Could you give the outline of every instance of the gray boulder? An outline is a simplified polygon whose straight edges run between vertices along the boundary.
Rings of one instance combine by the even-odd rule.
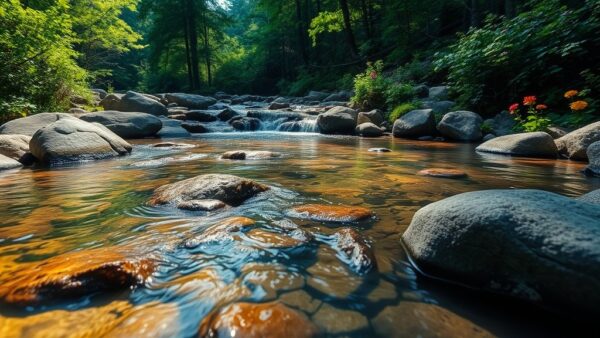
[[[366,122],[366,123],[359,124],[355,129],[355,133],[358,135],[365,137],[377,137],[382,136],[384,131],[376,125],[370,122]]]
[[[29,151],[29,143],[32,137],[24,135],[0,135],[0,154],[10,158],[19,162],[25,165],[32,165],[35,159]]]
[[[448,87],[446,86],[438,86],[434,87],[430,87],[429,90],[429,99],[434,100],[440,101],[445,100],[448,98]]]
[[[166,93],[165,96],[169,103],[174,102],[181,106],[187,107],[193,109],[206,109],[217,102],[214,98],[200,95],[180,93]]]
[[[321,101],[328,97],[330,94],[328,93],[316,91],[310,91],[307,96],[303,97],[303,100],[304,102]]]
[[[125,95],[121,96],[114,94],[110,94],[101,101],[100,104],[106,110],[110,111],[133,112],[142,112],[158,116],[161,115],[167,115],[168,111],[166,107],[160,102],[143,94],[131,91],[128,91]]]
[[[460,194],[426,206],[417,212],[402,238],[411,256],[419,267],[430,275],[454,281],[480,289],[519,298],[561,311],[599,314],[600,291],[600,206],[583,202],[552,193],[538,190],[488,190]]]
[[[432,109],[434,114],[437,114],[442,115],[447,113],[451,111],[451,109],[457,104],[453,101],[449,101],[445,100],[443,101],[424,101],[421,105],[423,109]]]
[[[517,156],[552,158],[556,158],[558,153],[556,146],[552,137],[548,134],[544,132],[531,132],[529,133],[522,133],[497,137],[487,141],[476,148],[476,151],[503,154]]]
[[[444,136],[453,140],[471,142],[480,140],[482,137],[481,127],[483,123],[483,119],[478,114],[468,111],[456,111],[445,114],[437,127],[438,131]]]
[[[581,196],[577,198],[577,200],[582,201],[589,203],[600,205],[600,189],[598,189]]]
[[[102,125],[97,123],[90,123],[77,119],[61,119],[37,131],[32,137],[30,143],[30,151],[40,162],[53,164],[62,162],[79,161],[99,159],[128,154],[132,151],[132,146],[124,140]]]
[[[600,121],[598,121],[574,131],[560,138],[555,140],[557,146],[560,154],[561,155],[567,158],[575,160],[586,160],[588,159],[586,151],[591,144],[600,140]]]
[[[587,149],[587,156],[589,161],[589,165],[585,169],[586,174],[593,176],[600,176],[600,140],[591,144]]]
[[[508,135],[513,133],[513,129],[517,122],[513,118],[508,111],[503,111],[498,114],[492,118],[485,120],[485,124],[491,128],[494,135],[499,136]]]
[[[381,126],[381,125],[384,121],[384,120],[383,116],[379,110],[376,109],[368,112],[359,112],[357,116],[357,124],[359,125],[363,123],[371,122],[377,126]]]
[[[280,109],[289,108],[290,106],[290,104],[286,102],[279,102],[273,101],[268,107],[269,110],[276,110]]]
[[[435,118],[432,109],[421,109],[411,111],[402,116],[395,121],[393,127],[392,132],[395,137],[414,138],[433,135],[436,133]]]
[[[65,113],[41,113],[9,121],[1,126],[0,127],[0,134],[14,134],[31,136],[38,130],[48,125],[61,119],[77,119],[77,118]]]
[[[20,168],[24,165],[23,164],[16,160],[6,156],[2,154],[0,154],[0,171],[13,169]]]
[[[190,133],[182,127],[182,121],[168,118],[160,118],[162,123],[162,129],[158,132],[157,136],[162,138],[185,137],[189,137]]]
[[[217,116],[209,112],[200,110],[192,110],[185,113],[185,119],[188,120],[200,122],[213,122],[218,120]]]
[[[181,127],[191,133],[207,133],[211,131],[204,125],[198,122],[182,122]]]
[[[239,116],[240,114],[231,108],[229,106],[218,113],[216,116],[220,121],[227,121],[236,116]]]
[[[353,95],[352,92],[348,91],[339,91],[339,92],[331,94],[322,100],[324,102],[346,102],[350,100]]]
[[[546,132],[552,136],[554,138],[552,139],[557,139],[566,135],[570,132],[568,129],[556,126],[551,126],[546,129]]]
[[[162,127],[162,123],[160,119],[155,116],[145,113],[110,111],[102,111],[100,112],[88,113],[80,116],[80,119],[87,122],[95,122],[100,123],[119,136],[126,139],[132,139],[149,137],[154,136],[159,132]]]
[[[429,87],[426,85],[422,84],[414,87],[413,91],[415,96],[418,98],[427,98],[429,95]]]
[[[91,89],[91,91],[97,95],[101,100],[105,98],[108,94],[105,90],[101,89],[94,88],[96,89]]]
[[[337,106],[317,116],[317,124],[319,127],[321,133],[326,134],[353,134],[356,126],[358,114],[356,110],[347,107]]]
[[[254,131],[259,129],[261,125],[261,123],[259,119],[258,118],[248,117],[237,116],[227,122],[235,129],[241,131]]]

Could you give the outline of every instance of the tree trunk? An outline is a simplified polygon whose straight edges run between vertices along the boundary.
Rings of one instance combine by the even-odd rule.
[[[363,28],[368,39],[371,39],[371,32],[369,20],[369,16],[367,4],[366,5],[366,0],[362,0],[360,1],[361,5],[361,14],[363,26]]]
[[[184,18],[184,28],[185,48],[186,60],[188,76],[188,83],[190,88],[193,89],[194,84],[193,83],[192,67],[191,62],[190,48],[189,41],[189,29],[188,24],[189,22],[187,11]]]
[[[358,56],[358,50],[355,39],[354,34],[352,30],[350,18],[350,13],[347,0],[338,0],[342,11],[347,41],[351,50],[353,58]]]
[[[306,43],[305,38],[306,30],[304,29],[304,25],[302,17],[301,0],[296,0],[296,22],[298,33],[299,47],[302,58],[304,64],[308,64],[308,56],[306,48]]]
[[[198,89],[200,86],[199,59],[198,52],[198,34],[195,16],[195,12],[194,0],[187,0],[187,12],[190,41],[191,59],[192,72],[193,84],[192,89]]]
[[[480,15],[480,11],[479,0],[470,0],[470,26],[473,27],[479,27],[481,22]]]
[[[510,19],[510,18],[514,18],[516,15],[515,1],[513,0],[505,0],[504,3],[504,8],[505,16]]]
[[[208,87],[212,86],[212,82],[211,61],[211,55],[209,35],[208,25],[205,10],[207,9],[203,9],[202,17],[203,19],[203,34],[204,42],[205,56],[205,60],[207,73]]]

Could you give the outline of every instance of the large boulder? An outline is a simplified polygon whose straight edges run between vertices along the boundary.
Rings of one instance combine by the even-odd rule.
[[[126,139],[134,139],[154,136],[159,132],[162,127],[162,123],[160,119],[155,116],[146,113],[130,112],[108,111],[100,111],[81,115],[80,119],[87,122],[95,122],[100,123],[119,136]]]
[[[321,101],[331,95],[328,93],[316,91],[310,91],[307,96],[303,97],[303,101],[308,102],[317,101]]]
[[[382,136],[384,131],[381,128],[374,124],[370,122],[366,122],[366,123],[359,124],[355,129],[355,133],[360,136],[367,137],[377,137]]]
[[[353,94],[349,91],[339,91],[339,92],[331,94],[322,100],[324,102],[346,102],[350,100]]]
[[[503,111],[498,114],[492,118],[485,120],[485,124],[489,126],[494,135],[499,136],[508,135],[513,133],[513,129],[517,123],[513,117],[508,111]]]
[[[209,112],[200,110],[193,110],[185,113],[185,119],[188,120],[200,122],[212,122],[217,121],[218,117],[213,114]]]
[[[23,164],[16,160],[6,156],[2,154],[0,154],[0,171],[19,168],[23,166]]]
[[[167,115],[168,111],[166,107],[160,102],[146,95],[131,91],[129,91],[121,97],[114,94],[110,94],[101,101],[100,104],[106,110],[126,112],[142,112],[158,116],[161,115]]]
[[[428,94],[429,99],[434,100],[440,101],[445,100],[448,98],[448,93],[449,91],[447,86],[438,86],[434,87],[430,87],[429,90]]]
[[[392,131],[395,137],[416,138],[423,136],[430,136],[436,133],[435,117],[433,113],[432,109],[420,109],[411,111],[397,119],[394,123]]]
[[[38,130],[48,125],[61,119],[77,119],[69,114],[61,113],[39,113],[39,114],[28,116],[10,121],[0,126],[0,134],[13,134],[31,136]]]
[[[12,135],[0,135],[0,154],[20,162],[25,165],[31,165],[35,160],[29,151],[29,143],[32,137],[24,135]]]
[[[159,187],[155,191],[149,202],[152,205],[164,205],[169,204],[177,207],[186,205],[192,201],[218,200],[228,205],[240,205],[246,200],[261,192],[269,190],[269,187],[241,177],[231,175],[219,174],[206,174]]]
[[[600,291],[600,206],[539,190],[487,190],[460,194],[426,206],[415,214],[409,227],[402,237],[409,253],[421,270],[430,275],[457,282],[484,290],[508,295],[561,311],[577,311],[583,313],[599,314]]]
[[[236,116],[239,116],[240,114],[231,108],[230,107],[226,107],[215,116],[221,121],[227,121]]]
[[[598,121],[574,131],[560,138],[555,140],[556,144],[561,155],[567,158],[575,160],[586,160],[588,159],[586,151],[591,144],[600,140],[600,121]]]
[[[552,158],[557,158],[558,151],[552,137],[548,134],[544,132],[530,132],[528,133],[522,133],[497,137],[487,141],[480,145],[476,149],[477,151],[518,156]]]
[[[423,109],[432,109],[434,114],[441,115],[443,115],[451,111],[451,109],[457,104],[453,101],[443,100],[445,101],[423,101],[421,105],[422,110]]]
[[[32,137],[29,145],[31,153],[41,162],[53,164],[53,163],[99,159],[128,154],[132,149],[131,145],[107,128],[100,124],[94,123],[90,123],[77,119],[61,119],[37,131]]]
[[[353,134],[357,123],[357,111],[350,108],[339,106],[337,106],[317,116],[317,125],[319,126],[321,133],[328,134]]]
[[[438,131],[444,136],[450,139],[461,141],[471,142],[480,140],[482,136],[481,128],[483,121],[480,115],[469,111],[456,111],[445,114],[437,127]]]
[[[585,170],[586,173],[592,175],[600,176],[600,141],[598,141],[593,143],[588,147],[586,152],[588,157],[589,163]]]
[[[363,123],[371,122],[377,126],[381,126],[384,121],[384,120],[383,116],[379,110],[376,109],[368,112],[359,112],[357,116],[357,124],[359,125]]]
[[[176,103],[177,105],[187,107],[193,109],[206,109],[217,102],[214,98],[200,95],[180,93],[169,93],[164,95],[170,104],[172,102]]]
[[[249,117],[236,116],[227,122],[235,129],[241,131],[254,131],[259,129],[261,125],[261,121],[257,118]]]
[[[182,127],[182,121],[177,120],[168,118],[161,118],[162,125],[162,129],[158,132],[157,136],[162,138],[185,137],[189,137],[190,133]]]

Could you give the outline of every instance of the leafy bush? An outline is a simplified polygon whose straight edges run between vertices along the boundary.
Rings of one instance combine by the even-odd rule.
[[[546,116],[544,116],[544,111],[548,109],[546,105],[537,103],[537,97],[533,96],[527,96],[523,98],[523,104],[525,107],[525,112],[523,113],[520,105],[517,103],[512,104],[509,108],[510,114],[513,115],[518,124],[514,126],[515,131],[523,131],[527,132],[544,131],[550,126],[551,120]]]
[[[382,61],[377,61],[374,63],[368,63],[365,71],[357,75],[354,80],[354,90],[355,94],[351,100],[353,105],[363,110],[390,108],[395,106],[403,102],[411,101],[415,96],[413,86],[407,83],[400,83],[395,81],[387,74],[383,72],[384,65]]]
[[[392,83],[388,83],[387,89],[385,91],[386,99],[386,103],[388,107],[392,107],[402,102],[406,102],[412,100],[415,95],[415,91],[413,86],[409,84],[404,84],[400,83],[398,84]]]
[[[526,10],[514,18],[502,21],[495,17],[490,17],[482,28],[472,30],[451,47],[450,52],[436,54],[435,66],[437,71],[447,71],[450,84],[457,97],[459,103],[485,113],[495,113],[503,108],[504,103],[516,97],[534,92],[543,93],[549,98],[548,104],[556,106],[561,99],[562,88],[566,85],[590,89],[595,93],[600,93],[600,81],[594,81],[599,71],[594,67],[600,63],[600,40],[597,35],[600,30],[600,3],[596,0],[588,0],[578,8],[569,8],[563,5],[557,0],[534,0],[527,5]]]
[[[418,109],[419,105],[418,103],[414,102],[408,102],[399,105],[394,108],[391,112],[388,117],[388,121],[392,124],[399,118],[409,112],[413,110]]]

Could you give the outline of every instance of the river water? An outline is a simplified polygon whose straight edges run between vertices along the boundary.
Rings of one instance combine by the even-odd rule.
[[[520,303],[500,299],[421,278],[411,266],[400,244],[401,235],[420,206],[463,192],[499,188],[538,188],[574,197],[600,187],[600,179],[585,178],[580,172],[585,165],[568,161],[515,158],[475,153],[474,145],[400,140],[389,137],[371,139],[302,133],[262,132],[212,134],[175,140],[196,146],[180,149],[150,147],[159,140],[137,140],[131,156],[53,168],[26,169],[0,174],[0,284],[10,280],[15,273],[55,256],[75,251],[94,253],[96,249],[115,248],[134,255],[152,253],[161,263],[145,286],[121,293],[96,295],[21,310],[0,304],[0,336],[196,336],[200,323],[212,311],[236,301],[255,302],[278,301],[306,314],[328,336],[372,337],[409,336],[561,336],[587,329],[578,323]],[[239,175],[273,187],[236,208],[211,213],[182,211],[146,205],[154,189],[162,185],[209,172]],[[353,272],[328,244],[331,234],[342,225],[296,219],[288,214],[291,206],[307,203],[356,205],[371,209],[377,217],[366,221],[342,224],[358,230],[374,249],[378,270],[362,276]],[[232,216],[252,218],[258,232],[242,234],[234,241],[191,250],[179,244]],[[292,222],[314,235],[315,240],[300,250],[288,250],[271,242],[286,222]],[[222,152],[239,149],[276,151],[283,155],[278,159],[233,161],[218,158]],[[416,176],[419,170],[434,167],[461,169],[469,175],[463,179],[447,179]],[[368,152],[371,147],[388,147],[391,153]]]

